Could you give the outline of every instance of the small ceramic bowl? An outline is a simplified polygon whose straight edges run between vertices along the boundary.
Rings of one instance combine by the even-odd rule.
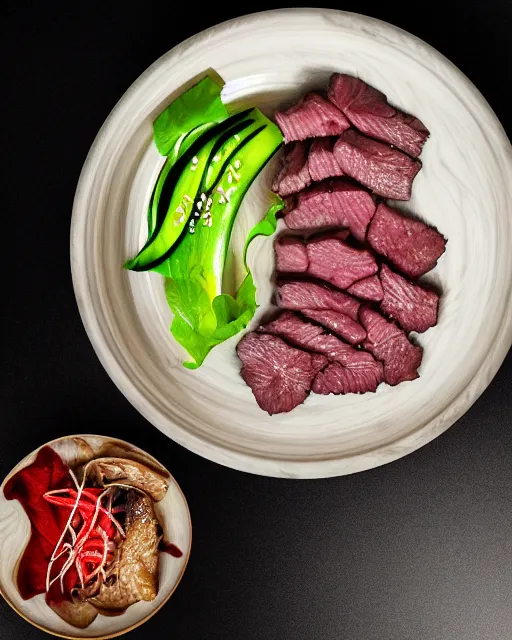
[[[23,600],[18,591],[16,584],[17,565],[30,538],[31,526],[25,511],[17,500],[6,500],[3,490],[6,482],[16,473],[33,462],[39,450],[34,451],[14,467],[2,484],[0,494],[0,592],[11,607],[27,621],[44,631],[57,636],[70,639],[85,638],[104,640],[123,634],[141,625],[157,612],[169,599],[179,583],[187,565],[191,546],[191,521],[187,502],[175,479],[159,462],[140,449],[126,442],[102,436],[92,435],[78,435],[64,437],[43,445],[52,447],[66,463],[80,464],[94,458],[105,456],[130,457],[168,474],[169,488],[164,499],[155,504],[155,511],[164,530],[164,539],[173,542],[182,552],[182,556],[178,558],[166,553],[160,553],[159,564],[159,589],[156,598],[149,602],[139,602],[131,606],[121,615],[114,617],[99,615],[86,629],[79,629],[65,622],[46,604],[44,593],[29,600]]]

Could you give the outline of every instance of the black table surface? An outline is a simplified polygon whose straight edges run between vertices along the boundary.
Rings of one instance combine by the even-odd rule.
[[[188,498],[193,522],[193,547],[189,566],[177,591],[161,612],[129,636],[135,639],[170,637],[183,640],[509,640],[512,636],[512,357],[508,357],[489,388],[464,417],[437,440],[397,462],[358,475],[315,481],[291,481],[252,476],[211,463],[178,446],[144,420],[115,387],[99,363],[82,327],[73,294],[69,266],[69,226],[74,191],[83,161],[100,125],[126,89],[153,61],[183,39],[211,25],[251,10],[273,8],[278,5],[249,5],[233,10],[212,2],[208,13],[192,3],[146,3],[97,2],[69,3],[57,11],[57,3],[18,1],[3,6],[1,19],[3,159],[2,186],[3,216],[3,299],[1,319],[0,472],[2,478],[26,454],[48,440],[71,433],[100,433],[128,439],[156,456],[171,469]],[[512,5],[510,0],[435,0],[427,3],[362,1],[330,6],[370,15],[398,25],[429,42],[461,68],[484,94],[510,136],[512,129],[510,94]],[[37,640],[45,635],[22,620],[1,600],[0,605],[0,639]]]

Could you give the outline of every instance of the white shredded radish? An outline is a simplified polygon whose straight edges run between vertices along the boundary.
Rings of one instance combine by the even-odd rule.
[[[94,511],[89,521],[82,515],[83,525],[78,534],[73,527],[72,523],[79,509],[80,502],[85,491],[85,486],[89,465],[95,461],[90,461],[84,468],[82,480],[80,484],[70,468],[70,474],[77,487],[77,494],[68,519],[57,544],[53,552],[48,566],[46,578],[46,589],[47,593],[55,582],[60,581],[61,591],[64,595],[64,579],[68,571],[75,566],[82,589],[95,578],[97,582],[101,579],[106,580],[107,575],[105,569],[109,552],[114,554],[117,546],[109,538],[105,530],[97,524],[100,512],[107,516],[110,522],[115,528],[122,538],[126,538],[125,530],[113,515],[113,503],[114,497],[112,489],[118,487],[130,490],[136,490],[145,495],[143,491],[129,485],[114,483],[108,485],[100,495],[96,497],[86,494],[89,499],[94,501]],[[93,550],[85,551],[83,549],[95,528],[101,537],[103,545],[102,551]],[[85,575],[79,560],[100,560],[98,565],[91,574]],[[52,579],[51,574],[54,563],[66,553],[68,556],[57,576]],[[44,496],[58,495],[64,493],[69,493],[69,489],[59,489],[46,492]],[[107,504],[103,507],[102,502],[105,497],[109,498]],[[71,543],[64,540],[69,531]],[[124,508],[119,510],[124,512]]]
[[[88,463],[85,468],[82,482],[77,491],[77,496],[76,500],[64,529],[53,552],[48,566],[46,578],[46,591],[48,592],[53,581],[51,583],[51,570],[55,561],[55,556],[57,551],[64,540],[67,531],[70,526],[77,509],[83,489],[84,489],[86,480]],[[63,585],[62,590],[63,592]]]
[[[68,470],[71,477],[78,491],[80,485],[79,484],[76,476],[72,469],[69,466]]]
[[[100,509],[100,505],[102,498],[107,494],[108,490],[107,488],[97,499],[94,513],[87,532],[83,537],[81,531],[80,534],[81,540],[76,542],[70,557],[61,570],[60,574],[61,591],[64,592],[63,585],[63,580],[66,574],[74,563],[77,556],[80,552],[95,526]],[[85,473],[84,475],[84,482],[85,480]]]

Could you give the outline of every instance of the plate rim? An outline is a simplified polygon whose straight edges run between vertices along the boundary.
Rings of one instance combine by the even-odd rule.
[[[476,401],[489,385],[501,366],[512,344],[512,296],[506,305],[501,326],[492,345],[474,377],[453,401],[415,431],[377,448],[353,455],[321,460],[284,460],[238,452],[202,439],[183,428],[146,400],[144,394],[131,381],[114,355],[103,335],[90,300],[88,283],[82,266],[79,233],[80,224],[87,212],[87,184],[92,174],[92,166],[108,130],[114,123],[122,108],[140,88],[148,77],[197,38],[215,34],[229,27],[246,25],[266,18],[272,20],[278,13],[292,19],[296,16],[329,16],[375,26],[389,35],[406,37],[453,72],[471,93],[480,108],[486,112],[504,138],[508,138],[494,111],[476,87],[458,67],[433,47],[413,34],[384,21],[360,14],[333,9],[307,8],[285,8],[252,13],[217,24],[182,41],[155,61],[133,82],[114,107],[100,129],[89,151],[80,174],[73,204],[70,239],[70,257],[73,287],[81,319],[96,355],[114,383],[127,399],[150,423],[176,442],[193,452],[209,460],[237,470],[270,477],[305,479],[333,477],[364,471],[392,462],[426,445],[453,425]]]
[[[164,600],[152,611],[139,621],[122,630],[105,635],[91,636],[80,636],[63,634],[48,628],[34,621],[16,606],[5,592],[0,581],[0,595],[9,606],[23,619],[31,625],[50,635],[68,640],[110,640],[128,633],[141,626],[158,613],[174,594],[181,582],[189,562],[192,547],[193,535],[192,521],[188,502],[184,493],[173,474],[158,460],[151,454],[140,447],[122,439],[101,434],[89,434],[74,434],[58,437],[41,445],[22,458],[7,474],[0,485],[0,490],[2,494],[5,485],[12,475],[23,469],[30,458],[35,455],[43,448],[72,438],[100,438],[121,443],[141,452],[155,461],[157,465],[165,469],[169,474],[170,479],[174,482],[181,495],[187,510],[189,529],[190,541],[182,569],[172,589]]]

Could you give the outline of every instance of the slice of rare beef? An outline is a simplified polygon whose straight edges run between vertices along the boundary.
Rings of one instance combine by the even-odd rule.
[[[311,183],[311,179],[309,169],[307,149],[308,145],[304,142],[296,142],[285,147],[281,170],[276,177],[272,186],[273,191],[283,197],[298,192],[307,187]]]
[[[411,331],[422,332],[437,324],[439,297],[435,292],[427,290],[418,284],[411,282],[393,271],[386,265],[382,265],[380,276],[384,293],[380,306],[385,313],[396,320],[407,332]]]
[[[303,320],[294,312],[288,310],[282,312],[271,321],[259,327],[258,331],[278,336],[302,348],[309,350],[309,345],[314,342],[317,337],[325,334],[324,329],[320,326]],[[348,344],[342,343],[347,349],[351,348]]]
[[[331,76],[328,94],[330,99],[347,117],[354,126],[362,132],[367,135],[393,145],[414,157],[420,155],[424,144],[430,134],[428,130],[419,119],[400,111],[389,104],[385,95],[367,84],[363,81],[350,75],[336,73]]]
[[[378,266],[372,254],[367,250],[353,248],[337,238],[323,238],[307,242],[306,248],[309,261],[308,274],[326,281],[343,290],[349,287],[355,282],[378,272]]]
[[[342,176],[343,174],[333,154],[333,149],[336,139],[332,137],[326,137],[324,138],[318,138],[313,141],[309,150],[308,161],[309,172],[311,179],[318,182],[328,178]]]
[[[296,230],[307,230],[332,227],[347,227],[355,238],[361,241],[365,240],[367,228],[376,210],[376,206],[372,197],[366,190],[343,178],[322,182],[303,191],[296,198],[295,206],[285,216],[285,222],[288,228]]]
[[[314,91],[303,96],[297,104],[284,111],[279,110],[275,111],[275,118],[284,136],[286,143],[299,140],[304,140],[308,138],[330,136],[338,136],[351,125],[341,111],[331,102]]]
[[[237,350],[238,355],[242,363],[241,376],[251,389],[259,406],[271,415],[284,412],[289,412],[304,401],[309,393],[313,378],[327,363],[327,359],[323,356],[306,352],[291,346],[276,336],[250,332],[238,343]]]
[[[334,147],[334,154],[339,165],[344,173],[383,197],[399,200],[409,200],[411,195],[412,183],[421,166],[420,161],[411,158],[402,152],[383,143],[367,137],[353,130],[349,130],[340,136]]]
[[[373,275],[356,282],[347,289],[347,292],[355,296],[365,300],[380,302],[384,295],[381,282],[378,275]]]
[[[276,260],[276,267],[279,272],[290,272],[301,273],[307,271],[309,262],[307,251],[302,238],[295,236],[281,236],[276,240],[274,245]]]
[[[297,310],[310,309],[328,309],[339,312],[344,314],[353,320],[357,322],[360,302],[348,295],[340,291],[331,288],[325,285],[307,281],[286,281],[280,280],[278,284],[276,299],[279,306],[285,309]]]
[[[278,318],[264,326],[259,330],[279,336],[292,343],[306,350],[320,353],[324,355],[330,360],[337,363],[346,368],[358,373],[351,378],[349,375],[348,380],[357,377],[360,383],[355,392],[360,393],[367,391],[374,391],[383,378],[383,368],[382,363],[377,361],[370,353],[353,347],[333,335],[325,333],[321,327],[304,321],[294,313],[285,310]],[[329,391],[321,391],[321,393],[351,393],[354,385],[346,382],[344,386],[340,380],[339,386]]]
[[[389,259],[396,267],[411,278],[419,277],[433,268],[445,250],[447,240],[435,229],[420,221],[407,217],[383,203],[379,205],[368,229],[368,242],[375,251]]]
[[[394,386],[404,381],[413,380],[419,377],[417,370],[421,364],[423,352],[422,348],[411,343],[404,331],[391,321],[386,320],[381,314],[364,306],[359,313],[360,320],[367,332],[367,338],[363,344],[364,348],[371,352],[377,359],[382,361],[384,368],[384,380],[390,385]]]
[[[368,392],[374,392],[382,380],[382,364],[376,362],[376,366],[347,368],[336,362],[330,364],[323,370],[318,373],[312,384],[312,391],[318,394],[342,394],[355,393],[360,394]]]
[[[328,309],[305,309],[301,313],[308,318],[322,325],[333,332],[337,334],[351,344],[360,344],[366,337],[366,332],[360,324],[348,316],[342,313]]]

